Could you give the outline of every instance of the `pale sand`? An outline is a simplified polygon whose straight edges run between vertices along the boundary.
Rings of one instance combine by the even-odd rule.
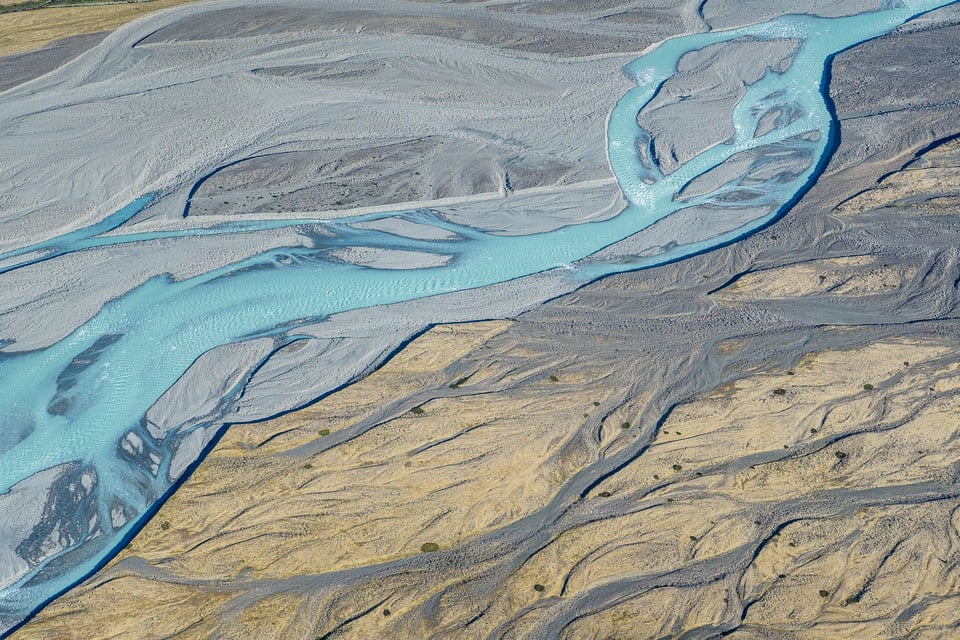
[[[915,180],[880,210],[867,200],[837,216],[834,207],[878,183],[896,184],[902,168],[950,169],[957,163],[928,146],[956,134],[957,83],[940,82],[928,93],[928,78],[950,78],[951,54],[914,58],[903,51],[949,51],[957,29],[942,29],[876,40],[837,58],[833,94],[843,125],[843,141],[821,183],[780,223],[733,246],[653,271],[608,278],[509,322],[435,328],[364,381],[303,410],[266,423],[236,426],[144,531],[112,565],[47,608],[14,637],[319,637],[465,637],[592,638],[730,634],[738,638],[947,637],[956,628],[957,504],[955,428],[958,369],[956,211],[944,206],[936,216],[912,216],[906,202],[927,197],[930,182]],[[396,310],[409,324],[387,330],[359,314],[303,329],[319,336],[268,364],[250,384],[244,411],[298,405],[332,385],[331,361],[359,375],[431,314],[418,302]],[[217,397],[218,367],[203,365],[154,410],[164,424],[177,424],[176,412]],[[446,313],[481,318],[483,298],[451,297],[435,301]],[[498,288],[499,311],[529,304],[530,282]],[[214,365],[242,355],[214,354]],[[429,541],[440,551],[420,552]]]

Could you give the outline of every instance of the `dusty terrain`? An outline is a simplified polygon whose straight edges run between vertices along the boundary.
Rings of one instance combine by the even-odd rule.
[[[931,29],[909,28],[836,57],[831,92],[842,127],[841,143],[822,179],[783,220],[741,242],[665,267],[606,278],[512,319],[434,326],[360,381],[301,409],[263,422],[236,424],[137,537],[107,567],[47,607],[12,638],[664,638],[949,638],[958,626],[956,590],[960,560],[958,442],[960,221],[959,86],[952,71],[960,61],[960,11],[942,11]],[[231,189],[245,198],[263,177],[264,159],[214,174],[204,188]],[[571,171],[600,171],[596,162],[542,163],[530,158],[538,182],[563,186]],[[293,208],[303,173],[294,152],[268,169],[292,186],[280,208]],[[498,3],[498,12],[563,16],[567,3]],[[595,2],[596,20],[626,24],[637,3]],[[701,15],[713,24],[735,24],[743,16],[709,0]],[[419,157],[442,158],[447,140],[417,140]],[[192,216],[222,216],[213,198],[198,197]],[[479,180],[471,194],[494,188],[497,175],[463,169]],[[355,189],[369,180],[360,163],[340,178]],[[445,196],[411,178],[410,199]],[[322,176],[311,186],[329,198],[331,181]],[[395,150],[385,144],[374,156],[390,162]],[[503,158],[491,144],[473,152]],[[181,31],[154,38],[201,37]],[[457,168],[436,160],[432,172]]]
[[[106,3],[84,6],[46,7],[34,10],[0,13],[0,55],[11,55],[43,48],[58,40],[89,34],[103,35],[125,23],[151,12],[198,0],[150,0],[145,2]],[[32,66],[37,59],[31,57],[15,62],[16,66],[24,65]],[[0,9],[14,6],[13,2],[0,2]],[[64,62],[81,49],[74,49],[73,55],[65,55],[60,61]],[[0,69],[7,67],[8,60],[0,59]],[[82,48],[90,45],[87,40]],[[50,66],[47,71],[56,67]],[[7,87],[0,86],[0,90]]]

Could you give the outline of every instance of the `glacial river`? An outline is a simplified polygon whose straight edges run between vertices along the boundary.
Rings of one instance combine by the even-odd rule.
[[[102,563],[147,516],[153,502],[172,485],[168,473],[171,455],[162,442],[150,443],[160,459],[147,481],[119,454],[121,441],[131,432],[147,443],[152,438],[142,423],[146,412],[202,354],[216,347],[341,312],[486,286],[558,268],[578,282],[673,261],[741,239],[778,218],[814,183],[834,147],[836,121],[825,98],[826,66],[834,53],[889,32],[918,14],[953,3],[945,0],[907,0],[882,11],[845,18],[828,19],[795,15],[733,31],[705,33],[668,40],[627,67],[638,85],[613,107],[608,126],[608,160],[630,205],[614,218],[523,236],[496,235],[449,222],[435,211],[420,210],[319,222],[318,247],[278,249],[181,282],[159,276],[105,305],[95,316],[58,343],[42,350],[0,357],[0,494],[56,465],[78,462],[96,471],[78,479],[77,500],[60,499],[77,542],[40,564],[0,557],[0,614],[0,635]],[[637,116],[688,52],[741,39],[770,40],[787,38],[801,43],[788,68],[753,83],[730,115],[737,135],[687,161],[668,176],[636,150],[649,144],[649,136],[638,127]],[[98,225],[0,256],[1,273],[91,247],[203,233],[228,233],[306,224],[305,220],[235,224],[197,231],[105,236],[150,204],[147,195]],[[662,253],[618,260],[590,260],[590,256],[678,212],[704,206],[721,217],[725,209],[750,207],[759,213],[741,226],[690,242],[679,236]],[[706,194],[677,198],[689,182],[745,152],[766,150],[769,157],[788,152],[809,159],[794,173],[772,172],[763,179],[755,161],[750,181],[735,176]],[[443,266],[402,270],[373,269],[329,259],[329,250],[344,247],[365,247],[427,253],[447,258]],[[445,230],[452,239],[428,241],[357,228],[355,223],[392,216]],[[96,483],[89,494],[78,485]]]

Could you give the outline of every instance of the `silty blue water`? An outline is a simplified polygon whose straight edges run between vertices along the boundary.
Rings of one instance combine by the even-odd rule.
[[[158,276],[110,303],[68,337],[44,350],[0,357],[0,494],[46,468],[78,461],[95,484],[89,496],[64,503],[75,543],[50,561],[44,560],[0,591],[0,634],[100,564],[172,482],[168,475],[171,443],[153,439],[141,423],[148,408],[205,352],[217,346],[275,330],[278,326],[346,311],[490,285],[560,267],[572,278],[582,280],[673,261],[743,237],[773,220],[815,181],[831,146],[836,125],[823,96],[824,65],[834,53],[888,32],[913,17],[956,0],[908,0],[877,12],[833,20],[797,15],[731,31],[672,38],[627,67],[639,85],[617,103],[608,122],[608,156],[629,207],[612,219],[518,237],[497,236],[448,222],[434,211],[412,211],[317,223],[317,247],[278,249],[182,282]],[[738,133],[730,142],[708,149],[667,176],[636,151],[650,140],[637,124],[637,116],[687,52],[735,40],[796,38],[802,45],[785,73],[771,72],[751,87],[730,116]],[[673,246],[660,254],[612,263],[589,260],[589,256],[680,210],[701,204],[716,208],[755,206],[764,212],[741,227],[691,243],[678,236]],[[0,273],[85,248],[184,235],[247,232],[305,223],[301,220],[234,224],[213,229],[103,237],[99,235],[121,225],[150,202],[148,195],[98,225],[0,256]],[[786,178],[780,173],[764,181],[735,179],[707,194],[684,199],[676,197],[690,181],[739,153],[758,148],[790,149],[809,155],[807,168]],[[329,250],[353,246],[417,251],[453,257],[445,266],[410,270],[377,270],[330,260]],[[350,226],[358,221],[392,216],[454,231],[456,240],[420,241]],[[155,470],[136,465],[118,455],[120,441],[129,431],[138,434],[163,460]],[[793,113],[795,118],[763,136],[754,135],[763,116],[772,109]],[[130,520],[113,527],[110,511],[121,504]]]

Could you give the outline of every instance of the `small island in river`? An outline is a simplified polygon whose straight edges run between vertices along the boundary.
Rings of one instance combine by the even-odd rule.
[[[318,0],[73,3],[0,0],[0,638],[56,638],[565,638],[950,638],[958,633],[960,549],[960,348],[960,4],[949,0],[756,2],[739,0],[494,0],[467,2]]]

